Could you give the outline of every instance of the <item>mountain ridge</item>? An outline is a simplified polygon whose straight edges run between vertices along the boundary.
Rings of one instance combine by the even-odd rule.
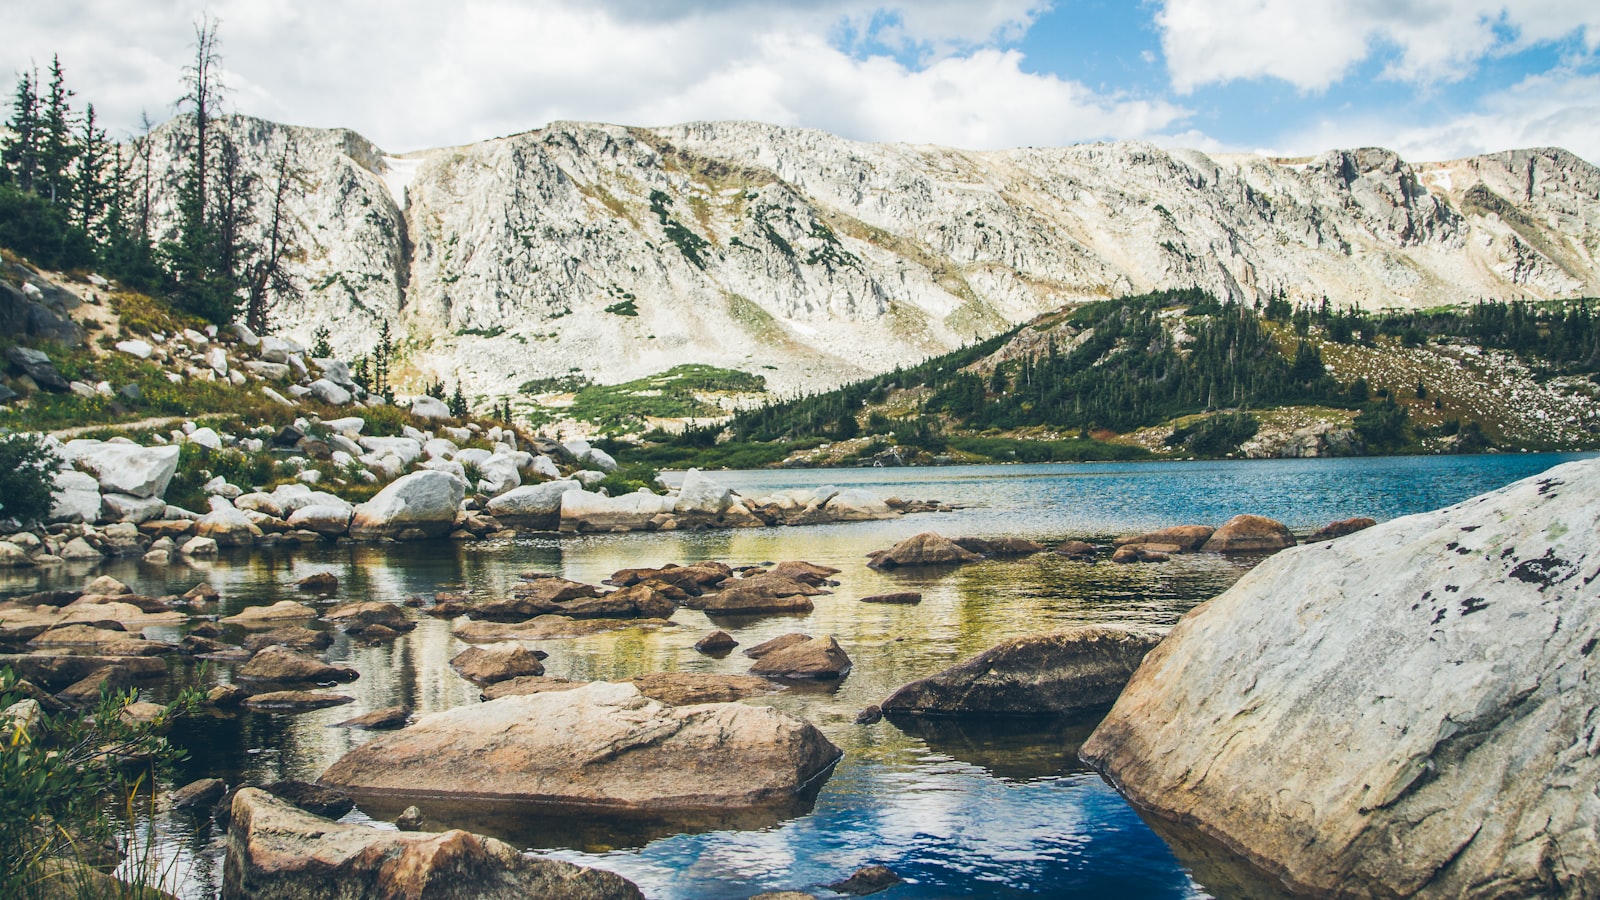
[[[302,128],[242,117],[221,120],[264,183],[276,154],[292,138],[305,176],[291,209],[306,300],[278,312],[284,331],[303,340],[324,325],[341,353],[360,355],[384,319],[398,327],[412,380],[460,380],[475,399],[514,395],[526,381],[576,374],[601,382],[627,381],[692,361],[762,374],[776,394],[828,388],[962,345],[1064,305],[1157,289],[1199,287],[1222,297],[1253,301],[1273,294],[1367,308],[1451,305],[1479,300],[1600,295],[1600,169],[1558,147],[1515,150],[1435,163],[1410,163],[1382,148],[1340,150],[1284,161],[1122,142],[990,151],[854,142],[824,132],[747,122],[692,123],[654,128],[568,122],[477,143],[392,155],[353,131]],[[171,227],[186,121],[178,118],[154,132],[159,221]]]

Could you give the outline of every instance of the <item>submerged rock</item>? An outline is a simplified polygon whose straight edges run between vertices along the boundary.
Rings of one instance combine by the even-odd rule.
[[[1340,539],[1287,551],[1263,562],[1221,596],[1192,610],[1144,663],[1081,753],[1136,802],[1159,817],[1185,822],[1261,865],[1298,892],[1346,896],[1587,896],[1600,892],[1600,805],[1593,800],[1600,767],[1596,733],[1600,680],[1594,677],[1600,610],[1593,587],[1600,558],[1600,459],[1566,465],[1444,510],[1400,518]]]
[[[841,753],[813,725],[771,709],[734,703],[671,707],[647,698],[632,684],[593,683],[571,690],[501,698],[424,717],[402,731],[379,737],[351,751],[321,775],[320,781],[361,795],[514,800],[615,812],[662,813],[745,808],[788,802],[831,766]]]
[[[221,895],[230,900],[300,900],[312,897],[480,898],[496,900],[531,897],[571,898],[575,900],[644,900],[637,888],[620,876],[556,860],[527,856],[500,841],[458,830],[436,833],[388,831],[361,825],[337,823],[311,814],[262,790],[246,788],[234,795]]]
[[[1083,626],[1056,632],[1011,639],[953,667],[900,688],[880,705],[885,714],[944,715],[1035,715],[1058,714],[1111,705],[1146,654],[1162,640],[1158,633],[1115,626]]]

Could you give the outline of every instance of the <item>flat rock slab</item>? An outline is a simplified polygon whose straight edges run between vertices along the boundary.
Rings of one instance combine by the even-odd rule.
[[[396,832],[353,824],[341,824],[314,815],[256,788],[238,790],[233,799],[221,895],[229,900],[303,900],[310,897],[481,898],[492,900],[532,897],[567,898],[571,900],[644,900],[634,884],[610,872],[584,868],[562,861],[529,856],[497,840],[457,830],[440,833]]]
[[[1182,822],[1226,844],[1305,894],[1350,896],[1584,896],[1600,894],[1600,728],[1596,646],[1600,639],[1600,459],[1570,463],[1444,510],[1397,519],[1335,540],[1284,551],[1260,564],[1219,597],[1192,610],[1146,660],[1081,752],[1131,799],[1159,817]]]
[[[1051,715],[1109,706],[1136,671],[1146,654],[1160,642],[1162,636],[1150,631],[1110,626],[1084,626],[1056,632],[1008,640],[958,665],[902,687],[880,705],[885,714],[940,715]]]
[[[307,605],[287,600],[283,600],[268,606],[258,606],[246,608],[239,613],[218,620],[225,624],[234,624],[246,627],[277,627],[287,620],[312,619],[318,616],[317,610]]]
[[[356,702],[355,698],[344,695],[307,691],[277,691],[253,695],[244,701],[245,706],[253,710],[283,712],[309,711]]]
[[[572,690],[502,698],[426,716],[402,731],[379,737],[349,752],[318,779],[356,794],[399,798],[513,801],[647,815],[786,804],[831,767],[841,753],[811,724],[769,708],[733,703],[670,707],[646,697],[632,684],[592,683]]]

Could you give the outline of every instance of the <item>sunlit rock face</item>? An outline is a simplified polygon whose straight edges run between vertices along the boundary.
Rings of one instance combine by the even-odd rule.
[[[1578,296],[1600,292],[1600,170],[1560,149],[1519,150],[1441,163],[1409,163],[1383,149],[1340,150],[1296,161],[1166,150],[1138,142],[977,152],[930,146],[866,144],[815,131],[742,122],[702,123],[651,129],[569,122],[477,144],[392,156],[350,131],[298,128],[233,116],[221,122],[258,180],[258,230],[266,227],[277,159],[291,142],[299,172],[285,207],[305,299],[277,311],[282,328],[301,341],[327,326],[337,351],[356,356],[373,346],[378,321],[391,321],[419,375],[461,379],[470,394],[505,395],[529,379],[577,373],[614,383],[694,360],[762,374],[780,392],[831,386],[961,345],[1067,303],[1193,285],[1250,302],[1281,290],[1292,299],[1369,307],[1423,307],[1486,298]],[[153,135],[158,223],[171,230],[187,122],[174,120]]]
[[[1222,595],[1190,612],[1144,662],[1081,753],[1139,805],[1225,842],[1298,890],[1329,896],[1590,896],[1600,889],[1600,669],[1600,594],[1600,460],[1568,464],[1441,511],[1400,518],[1333,540],[1284,551],[1265,561]]]

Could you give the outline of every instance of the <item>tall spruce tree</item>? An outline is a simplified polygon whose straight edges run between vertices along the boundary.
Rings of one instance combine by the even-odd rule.
[[[13,94],[11,118],[5,123],[11,135],[0,147],[0,160],[4,167],[3,176],[22,191],[32,192],[38,167],[39,117],[37,87],[37,74],[24,71],[19,77]]]
[[[38,114],[37,169],[33,189],[38,195],[64,207],[72,207],[74,198],[73,169],[80,147],[73,138],[73,118],[69,99],[76,94],[65,86],[64,73],[58,56],[53,56],[49,71],[50,79],[48,94],[42,98]]]
[[[227,322],[233,315],[238,303],[231,248],[226,245],[225,224],[216,221],[212,187],[214,161],[218,153],[215,123],[226,90],[220,79],[221,57],[217,33],[218,21],[208,16],[196,23],[193,61],[184,68],[185,93],[178,104],[192,118],[193,130],[187,150],[188,168],[178,189],[178,237],[162,247],[172,278],[172,292],[185,309],[217,323]]]
[[[111,161],[111,146],[104,129],[97,127],[94,105],[90,103],[86,107],[78,142],[77,164],[74,179],[74,193],[76,200],[76,222],[81,229],[95,238],[97,243],[103,243],[105,238],[104,221],[108,193],[113,189],[107,174]]]

